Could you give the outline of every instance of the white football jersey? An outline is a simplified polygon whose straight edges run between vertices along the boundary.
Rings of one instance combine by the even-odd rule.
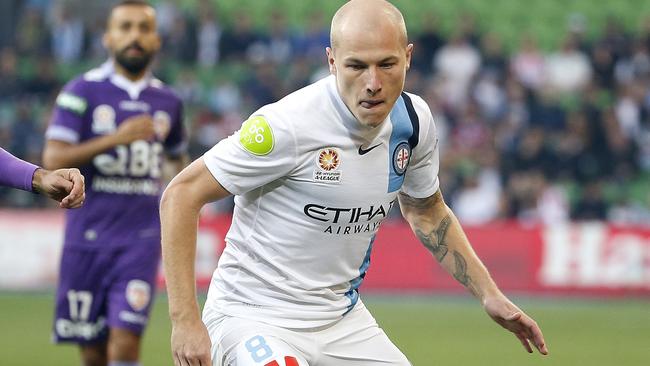
[[[403,92],[389,116],[379,127],[372,128],[361,125],[345,105],[338,93],[334,76],[329,76],[255,112],[239,131],[220,142],[204,155],[205,164],[220,184],[236,197],[232,224],[226,238],[227,244],[212,278],[205,310],[251,319],[290,328],[309,328],[323,326],[338,320],[353,308],[359,299],[358,289],[369,267],[374,238],[381,223],[386,218],[400,191],[417,198],[429,197],[438,190],[438,160],[437,135],[430,110],[422,98]]]

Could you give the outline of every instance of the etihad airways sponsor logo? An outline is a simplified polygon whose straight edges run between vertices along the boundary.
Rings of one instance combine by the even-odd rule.
[[[341,208],[324,206],[317,204],[308,204],[304,206],[304,214],[313,219],[324,222],[339,223],[357,223],[361,221],[370,221],[375,218],[385,218],[392,207],[395,201],[393,201],[386,205],[372,205],[366,208],[366,207]]]
[[[395,201],[386,204],[372,205],[368,207],[330,207],[317,204],[309,204],[305,205],[303,211],[305,215],[311,219],[328,224],[323,232],[333,234],[345,235],[367,233],[376,231],[381,223],[387,216]]]

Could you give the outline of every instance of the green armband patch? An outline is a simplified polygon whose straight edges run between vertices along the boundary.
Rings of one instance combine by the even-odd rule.
[[[261,156],[269,154],[273,150],[274,144],[274,139],[272,130],[266,119],[262,116],[253,116],[243,123],[240,132],[240,138],[239,140],[241,144],[246,150],[255,155]]]
[[[84,113],[87,107],[87,102],[85,99],[69,93],[64,92],[59,95],[56,100],[56,104],[60,107],[71,111],[76,113],[80,115]]]

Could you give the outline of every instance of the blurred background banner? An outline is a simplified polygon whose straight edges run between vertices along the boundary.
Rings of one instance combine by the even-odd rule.
[[[441,0],[426,2],[395,0],[395,4],[403,11],[415,50],[405,89],[422,96],[431,108],[440,137],[440,183],[445,199],[469,231],[472,241],[500,283],[511,289],[541,293],[606,293],[620,295],[646,293],[649,285],[647,232],[650,226],[650,1],[540,0]],[[185,122],[190,138],[189,151],[195,159],[232,132],[255,110],[328,74],[324,49],[329,43],[329,18],[344,1],[250,0],[154,0],[163,47],[155,63],[154,74],[173,87],[185,103]],[[107,57],[101,42],[109,1],[53,0],[6,0],[0,2],[0,146],[28,161],[40,164],[45,130],[59,89],[75,75],[99,66]],[[61,238],[59,214],[40,213],[54,204],[39,195],[0,188],[2,287],[52,288]],[[379,236],[381,241],[365,289],[456,289],[424,250],[415,244],[395,207]],[[208,253],[198,258],[203,285],[214,267],[227,225],[206,223],[199,243]],[[215,216],[231,214],[233,202],[229,199],[206,207],[206,222]],[[405,268],[411,261],[422,265]],[[380,263],[389,257],[396,263]]]
[[[619,227],[599,222],[569,224],[555,227],[531,226],[515,222],[501,222],[496,224],[467,226],[466,231],[476,251],[504,291],[530,295],[555,295],[650,298],[650,229],[644,228]],[[55,284],[62,237],[62,216],[60,211],[36,212],[23,211],[19,212],[2,210],[0,215],[0,290],[34,290],[52,288]],[[383,225],[374,244],[370,268],[362,287],[364,293],[415,293],[426,294],[441,293],[460,294],[466,291],[432,259],[431,255],[412,234],[409,226],[401,222],[390,222]],[[197,256],[197,280],[200,289],[206,290],[220,254],[225,244],[224,239],[232,217],[226,215],[203,215],[199,229]],[[159,283],[162,289],[164,281],[161,274]]]

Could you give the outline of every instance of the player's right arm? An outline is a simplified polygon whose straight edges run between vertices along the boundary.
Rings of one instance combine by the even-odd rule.
[[[114,134],[99,136],[77,144],[67,142],[54,139],[49,139],[46,143],[43,153],[43,165],[48,169],[59,169],[65,167],[80,167],[88,163],[96,156],[118,145],[125,145],[137,140],[148,140],[153,137],[155,133],[151,116],[146,114],[142,114],[128,118],[119,126]]]
[[[213,176],[205,165],[203,158],[199,158],[183,170],[172,180],[163,193],[160,209],[162,236],[162,255],[169,302],[169,312],[172,325],[171,347],[175,365],[211,365],[211,344],[206,327],[201,320],[199,307],[196,294],[195,264],[197,229],[200,210],[207,203],[224,198],[230,194]]]

